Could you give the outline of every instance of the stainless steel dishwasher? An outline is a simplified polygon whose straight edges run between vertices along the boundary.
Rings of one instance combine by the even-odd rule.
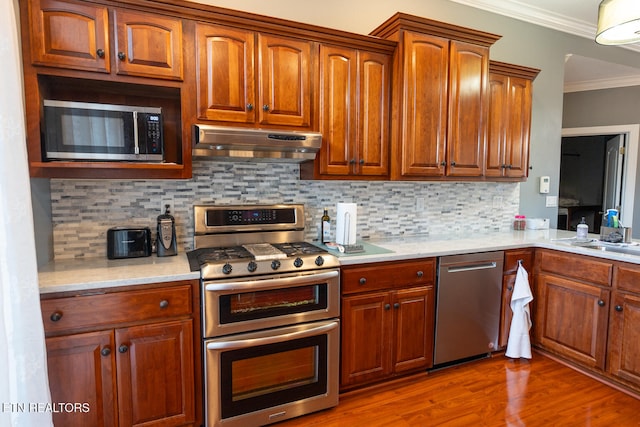
[[[503,268],[503,251],[498,251],[440,257],[438,267],[434,360],[434,366],[489,353],[495,350],[498,344]]]

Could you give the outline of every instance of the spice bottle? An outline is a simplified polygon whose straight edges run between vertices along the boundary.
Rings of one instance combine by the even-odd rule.
[[[513,227],[514,230],[524,230],[526,227],[526,219],[525,215],[516,215],[514,220]]]

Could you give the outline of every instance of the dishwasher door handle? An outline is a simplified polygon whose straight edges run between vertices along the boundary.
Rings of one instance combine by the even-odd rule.
[[[452,273],[479,270],[497,268],[497,262],[488,262],[486,263],[472,264],[460,266],[455,266],[447,267],[447,272]]]

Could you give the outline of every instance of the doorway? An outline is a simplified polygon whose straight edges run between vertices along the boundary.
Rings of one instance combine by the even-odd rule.
[[[607,208],[616,208],[620,210],[620,220],[626,227],[632,225],[640,125],[622,125],[586,128],[568,128],[562,130],[562,151],[559,190],[558,229],[574,230],[584,216],[591,233],[599,233],[602,215]]]

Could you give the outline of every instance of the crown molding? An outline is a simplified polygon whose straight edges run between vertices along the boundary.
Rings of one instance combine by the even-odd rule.
[[[564,88],[564,93],[595,90],[634,86],[640,86],[640,76],[627,76],[625,77],[608,78],[588,80],[572,83],[565,83]]]
[[[564,15],[559,14],[514,0],[449,0],[457,3],[509,17],[563,32],[594,40],[597,26],[591,23]],[[640,45],[635,44],[629,45],[620,45],[620,47],[635,51],[640,52]]]

